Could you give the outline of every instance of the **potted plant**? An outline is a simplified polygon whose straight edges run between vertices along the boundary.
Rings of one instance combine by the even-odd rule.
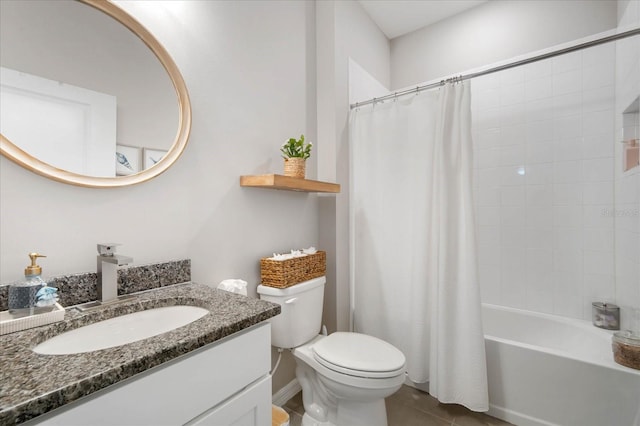
[[[281,152],[284,159],[284,175],[292,177],[301,178],[305,178],[306,159],[310,157],[312,146],[312,142],[305,143],[304,135],[300,135],[300,139],[291,138],[281,146]]]

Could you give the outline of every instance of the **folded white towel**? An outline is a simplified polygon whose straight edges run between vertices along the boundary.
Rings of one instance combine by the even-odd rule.
[[[303,257],[311,254],[315,254],[317,251],[315,247],[311,246],[311,247],[305,249],[297,250],[292,249],[290,253],[282,254],[277,253],[273,253],[273,256],[269,260],[276,260],[281,261],[299,257]]]

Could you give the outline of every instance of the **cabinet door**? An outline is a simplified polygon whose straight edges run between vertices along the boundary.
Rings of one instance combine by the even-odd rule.
[[[270,323],[263,322],[154,368],[34,419],[31,424],[70,426],[114,426],[129,425],[144,426],[177,425],[184,424],[243,390],[248,386],[268,374],[270,366]]]
[[[271,376],[267,376],[254,384],[242,392],[199,416],[187,424],[187,426],[219,426],[223,425],[234,426],[263,426],[271,424]]]

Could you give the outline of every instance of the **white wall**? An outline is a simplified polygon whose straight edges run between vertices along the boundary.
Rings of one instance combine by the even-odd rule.
[[[421,82],[439,78],[503,60],[614,28],[616,24],[616,5],[614,1],[604,0],[509,0],[494,0],[422,29],[391,40],[391,89],[394,90]]]
[[[335,198],[321,197],[320,202],[320,247],[328,247],[328,280],[325,292],[325,309],[323,319],[330,331],[349,329],[349,219],[348,211],[349,193],[348,121],[349,107],[349,58],[354,60],[384,86],[388,87],[390,80],[390,53],[388,40],[366,13],[358,2],[329,0],[316,2],[317,13],[318,113],[318,140],[321,152],[318,161],[318,174],[320,178],[341,183],[341,193]]]
[[[313,52],[314,7],[313,3],[281,1],[152,2],[146,1],[121,4],[153,32],[172,55],[183,75],[190,93],[193,112],[193,126],[190,141],[183,155],[169,171],[148,182],[132,187],[99,190],[76,187],[55,182],[29,172],[2,157],[0,163],[0,282],[5,283],[21,278],[28,261],[27,253],[37,251],[48,256],[40,261],[45,275],[95,271],[96,242],[120,242],[122,253],[133,257],[136,264],[184,258],[192,258],[193,281],[216,284],[224,278],[243,278],[249,282],[249,292],[254,295],[259,278],[259,258],[275,251],[318,244],[318,200],[315,194],[240,188],[239,175],[283,171],[278,148],[285,139],[302,133],[315,142],[315,69],[308,52]],[[282,366],[273,381],[276,389],[293,378],[293,367]],[[316,156],[312,154],[307,175],[316,177]]]

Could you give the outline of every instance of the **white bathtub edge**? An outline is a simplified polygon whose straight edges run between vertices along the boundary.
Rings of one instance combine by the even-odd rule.
[[[528,416],[522,414],[490,403],[489,405],[489,409],[486,414],[491,416],[519,426],[561,426],[556,424],[545,421],[541,419]]]

